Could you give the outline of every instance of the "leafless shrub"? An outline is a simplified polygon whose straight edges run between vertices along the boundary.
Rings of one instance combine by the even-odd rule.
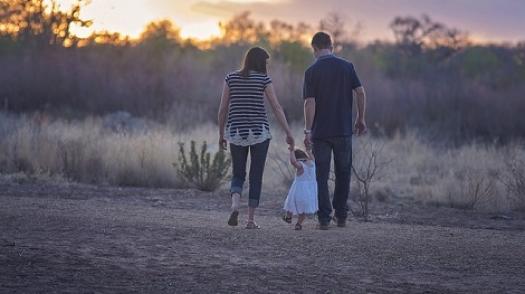
[[[368,221],[369,215],[370,189],[371,183],[379,178],[380,174],[392,161],[386,157],[383,151],[385,144],[379,140],[373,140],[368,136],[359,138],[355,141],[352,168],[355,180],[359,188],[359,197],[356,199],[361,209],[357,212],[352,209],[352,214],[361,216]]]
[[[489,178],[488,175],[481,173],[483,172],[472,170],[455,171],[457,187],[450,187],[448,195],[449,206],[453,208],[472,210],[482,202],[487,200],[494,192],[495,184],[494,179]]]
[[[512,152],[512,154],[507,155],[505,159],[505,169],[504,173],[500,177],[500,181],[504,184],[507,189],[508,194],[516,209],[521,210],[525,210],[525,161],[523,157],[519,158],[517,152]]]

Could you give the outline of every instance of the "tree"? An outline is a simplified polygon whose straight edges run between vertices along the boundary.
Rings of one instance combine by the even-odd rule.
[[[129,37],[116,32],[102,31],[92,33],[88,38],[87,38],[79,42],[79,46],[96,45],[103,45],[122,46],[126,46],[131,44]]]
[[[305,41],[305,40],[309,43],[311,35],[312,35],[312,27],[309,25],[303,22],[299,22],[296,26],[292,33],[291,39],[294,40],[301,41]]]
[[[522,41],[517,44],[515,49],[514,52],[514,58],[517,64],[522,67],[525,67],[525,41]]]
[[[243,45],[258,43],[263,43],[269,39],[270,34],[266,28],[265,24],[262,22],[257,22],[250,18],[250,12],[246,11],[233,17],[232,19],[225,23],[221,22],[219,25],[222,32],[222,42],[226,44],[231,44],[235,43]]]
[[[362,28],[360,23],[356,23],[353,27],[351,31],[348,30],[348,23],[342,15],[337,12],[331,12],[324,18],[320,21],[319,26],[319,30],[324,31],[328,33],[332,36],[335,50],[340,51],[346,46],[355,47],[357,40]]]
[[[180,29],[173,24],[170,20],[162,20],[149,23],[141,34],[139,43],[144,46],[148,49],[152,51],[152,56],[157,56],[164,53],[168,53],[174,48],[181,44]]]
[[[80,17],[81,8],[90,3],[89,0],[78,0],[67,10],[62,10],[59,5],[57,0],[0,0],[0,35],[9,36],[16,40],[36,47],[55,46],[77,46],[78,39],[71,32],[72,26],[88,27],[92,25],[92,20],[85,20]]]
[[[390,27],[394,34],[397,43],[401,49],[406,55],[413,56],[419,54],[425,49],[431,49],[440,52],[445,58],[469,44],[468,34],[453,28],[449,28],[443,24],[434,21],[427,15],[423,15],[420,19],[413,17],[397,17],[391,22]]]
[[[270,31],[271,29],[270,42],[273,44],[278,44],[283,42],[284,41],[289,41],[291,40],[294,33],[294,26],[285,22],[278,20],[274,20],[270,22]]]
[[[169,42],[178,41],[181,39],[180,34],[180,29],[173,24],[170,20],[162,20],[158,21],[150,22],[145,29],[141,34],[140,39],[146,42],[150,41],[157,42]]]
[[[343,42],[346,38],[348,33],[345,27],[346,25],[341,15],[335,12],[330,13],[324,18],[320,21],[319,25],[319,29],[328,33],[332,36],[334,43]]]

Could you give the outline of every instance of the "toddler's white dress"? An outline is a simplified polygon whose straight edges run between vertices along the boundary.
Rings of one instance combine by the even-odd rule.
[[[314,161],[309,160],[307,163],[300,161],[303,166],[304,172],[300,176],[296,175],[294,180],[291,186],[284,204],[284,210],[291,212],[295,215],[304,213],[307,214],[313,214],[317,212],[318,208],[317,186],[315,165]]]

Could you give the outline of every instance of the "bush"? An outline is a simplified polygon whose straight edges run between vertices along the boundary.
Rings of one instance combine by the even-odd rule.
[[[191,141],[190,151],[188,160],[184,146],[184,143],[179,143],[179,163],[174,165],[177,169],[178,174],[190,183],[190,184],[203,191],[214,191],[219,188],[227,176],[231,162],[223,150],[216,151],[212,162],[210,153],[207,149],[207,143],[204,141],[201,147],[200,155],[198,154],[195,141]]]
[[[360,210],[358,213],[352,209],[352,213],[362,216],[366,222],[369,216],[370,188],[372,182],[380,178],[380,173],[384,172],[384,169],[393,161],[386,157],[384,150],[384,143],[379,140],[374,140],[369,136],[365,137],[362,137],[355,141],[353,152],[352,169],[354,181],[358,184],[359,190],[359,197],[356,199],[360,206]],[[382,200],[386,201],[386,197]]]
[[[495,189],[494,180],[484,173],[471,169],[466,170],[459,170],[455,172],[456,184],[449,187],[449,192],[448,196],[449,200],[449,207],[454,208],[468,210],[474,210],[479,204],[488,200],[493,194]]]
[[[505,159],[505,167],[506,169],[501,177],[501,181],[503,182],[507,189],[509,195],[514,205],[513,205],[516,210],[525,211],[525,160],[517,157],[520,155],[513,154]]]

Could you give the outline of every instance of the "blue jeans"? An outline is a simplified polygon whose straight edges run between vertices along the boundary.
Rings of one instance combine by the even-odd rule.
[[[342,220],[347,218],[348,212],[348,206],[347,201],[349,196],[352,161],[352,136],[340,137],[317,139],[313,139],[313,152],[315,157],[316,167],[316,177],[318,188],[318,197],[319,205],[318,218],[320,223],[325,224],[329,223],[331,219],[332,207],[335,211],[335,216]],[[335,189],[332,203],[330,203],[330,198],[328,184],[332,152],[334,156],[335,170]]]
[[[249,189],[249,199],[248,206],[252,208],[257,208],[259,205],[263,175],[270,140],[263,141],[264,142],[248,146],[241,146],[230,144],[230,149],[232,161],[233,176],[231,182],[231,186],[230,193],[239,193],[241,196],[246,175],[246,166],[248,153],[250,153]]]

